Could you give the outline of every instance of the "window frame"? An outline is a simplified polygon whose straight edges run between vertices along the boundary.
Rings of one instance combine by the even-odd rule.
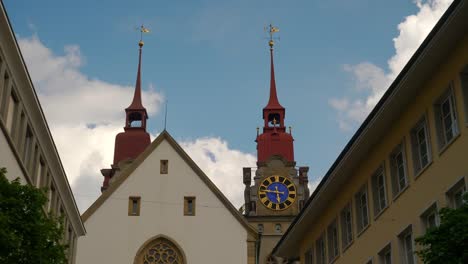
[[[313,264],[314,262],[314,251],[312,246],[311,248],[307,249],[304,254],[304,264]]]
[[[388,202],[387,187],[385,168],[384,163],[383,162],[374,172],[371,177],[371,185],[373,202],[374,220],[378,218],[388,206]],[[384,204],[382,207],[381,202],[381,186],[379,185],[379,181],[378,177],[380,176],[382,177],[383,187],[383,194]]]
[[[435,224],[435,228],[436,227],[440,225],[440,216],[438,212],[438,207],[437,202],[433,202],[430,206],[428,206],[420,216],[420,218],[422,225],[421,225],[423,228],[425,232],[429,229],[432,228],[428,223],[428,218],[430,215],[434,215]]]
[[[459,192],[461,191],[461,198],[463,199],[463,194],[467,192],[467,182],[464,176],[463,176],[454,183],[446,192],[447,203],[451,208],[456,209],[460,207],[458,206],[457,205],[457,201],[455,195]],[[464,200],[461,200],[462,204]]]
[[[404,138],[398,145],[394,148],[389,157],[390,163],[390,173],[392,186],[392,190],[393,200],[396,200],[409,186],[409,181],[407,165],[406,150],[406,146]],[[397,163],[397,158],[398,154],[401,154],[402,162],[403,162],[402,167],[403,165],[402,171],[404,174],[405,186],[400,186],[401,179],[400,174],[399,167]]]
[[[439,151],[440,154],[457,138],[460,133],[460,128],[458,122],[457,104],[455,99],[453,86],[453,82],[449,82],[449,86],[435,102],[433,106],[434,110],[434,117],[436,128],[436,132]],[[449,102],[450,110],[451,110],[450,114],[452,135],[451,138],[447,138],[447,130],[445,122],[444,124],[443,108],[443,104],[448,101]]]
[[[327,230],[327,242],[328,262],[330,263],[334,262],[340,255],[339,239],[338,222],[336,218],[328,225]]]
[[[389,254],[390,258],[390,264],[393,263],[392,246],[390,241],[388,244],[381,249],[378,253],[379,263],[383,264],[387,264],[386,259],[387,254]]]
[[[359,237],[367,228],[370,224],[369,209],[368,188],[367,183],[365,183],[359,190],[355,195],[355,202],[356,218],[357,236]],[[366,200],[366,217],[367,221],[365,225],[364,226],[363,219],[360,218],[363,217],[363,212],[361,206],[361,194],[365,194]]]
[[[315,242],[316,256],[316,264],[326,264],[327,258],[326,245],[325,236],[323,232]]]
[[[424,114],[414,126],[411,130],[410,135],[411,146],[413,163],[413,172],[416,179],[432,162],[432,148],[430,131],[426,114]],[[422,161],[421,146],[419,137],[419,133],[422,129],[424,132],[427,161],[424,165]]]
[[[459,74],[460,82],[460,86],[462,91],[464,104],[465,125],[466,126],[468,126],[468,63],[462,70]]]
[[[403,231],[398,234],[398,238],[400,251],[400,263],[405,264],[416,264],[415,244],[412,226],[410,225],[403,230]],[[411,256],[408,255],[409,249],[408,251],[407,237],[410,236],[411,248]]]
[[[141,196],[129,196],[128,205],[128,216],[140,216],[141,206]],[[134,207],[135,201],[136,203],[136,208]],[[134,210],[135,208],[137,210]]]
[[[161,159],[160,162],[160,174],[168,174],[169,167],[168,160],[166,159]]]
[[[352,244],[354,240],[353,219],[352,202],[350,202],[341,210],[340,215],[341,237],[342,244],[342,248],[343,252]],[[348,212],[349,214],[349,218],[350,222],[348,223],[346,215],[344,215]],[[350,227],[349,229],[347,228]]]
[[[194,196],[184,196],[184,216],[195,216],[196,214],[196,197]],[[190,203],[192,204],[191,209],[190,211]]]

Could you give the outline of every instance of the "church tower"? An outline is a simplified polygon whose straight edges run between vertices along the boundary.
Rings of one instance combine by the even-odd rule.
[[[294,141],[290,126],[288,132],[285,125],[285,109],[279,102],[277,93],[273,57],[274,45],[273,34],[280,30],[270,24],[269,28],[270,38],[269,44],[270,50],[270,91],[268,103],[263,109],[262,117],[264,122],[261,134],[257,127],[257,168],[243,168],[243,181],[245,185],[244,197],[245,201],[245,208],[244,215],[248,222],[257,230],[260,235],[259,263],[275,263],[269,255],[276,244],[287,229],[294,218],[302,208],[309,195],[308,182],[308,167],[297,167],[294,158]],[[252,182],[252,169],[256,170]]]
[[[142,50],[144,43],[141,39],[138,45],[139,45],[139,58],[136,82],[133,99],[130,105],[125,109],[126,117],[124,132],[118,133],[115,140],[114,159],[110,169],[102,169],[101,172],[104,177],[103,187],[101,187],[101,191],[105,191],[114,180],[118,177],[119,173],[125,166],[129,164],[141,153],[149,146],[151,142],[149,133],[146,130],[146,122],[148,118],[148,115],[146,110],[142,103],[141,93],[141,72]],[[142,32],[146,29],[142,26]]]

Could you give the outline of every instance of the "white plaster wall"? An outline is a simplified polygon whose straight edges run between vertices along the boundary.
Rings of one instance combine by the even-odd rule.
[[[0,129],[0,167],[5,167],[7,170],[7,179],[12,180],[18,178],[20,178],[21,183],[26,183],[26,179],[19,165],[17,160],[14,155],[6,138],[5,134]]]
[[[160,234],[166,235],[178,243],[185,254],[187,263],[195,264],[202,263],[226,263],[238,264],[247,263],[247,232],[244,228],[210,190],[199,177],[178,155],[165,139],[153,152],[126,180],[85,223],[87,235],[79,238],[78,243],[76,263],[81,264],[97,263],[132,264],[139,248],[149,239]],[[140,216],[128,216],[128,196],[141,196],[142,202]],[[196,216],[183,216],[183,210],[184,196],[196,196]],[[169,159],[169,173],[165,175],[159,175],[159,165],[161,159]]]

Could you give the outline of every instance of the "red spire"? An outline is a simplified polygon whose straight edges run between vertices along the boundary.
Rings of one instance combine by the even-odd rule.
[[[136,110],[145,109],[142,104],[141,93],[141,67],[142,53],[142,49],[143,43],[141,40],[139,43],[139,59],[137,75],[137,76],[134,95],[133,100],[131,104],[126,110]]]
[[[269,100],[267,106],[263,109],[284,109],[284,108],[279,102],[277,95],[275,77],[274,67],[273,54],[273,48],[271,45],[270,49],[271,69],[270,89],[270,95]]]

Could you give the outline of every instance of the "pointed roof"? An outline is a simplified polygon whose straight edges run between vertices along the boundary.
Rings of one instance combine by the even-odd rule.
[[[126,179],[130,177],[137,168],[144,162],[146,158],[150,156],[152,152],[156,150],[159,145],[165,140],[169,143],[180,156],[200,178],[215,195],[241,225],[243,225],[251,236],[257,237],[257,231],[250,225],[247,222],[237,209],[232,204],[201,169],[196,164],[169,133],[165,129],[143,153],[139,155],[135,161],[125,169],[121,173],[118,179],[104,192],[101,195],[81,216],[83,222],[86,222],[113,193],[121,186]]]
[[[133,100],[131,104],[126,110],[146,110],[142,104],[141,93],[141,69],[142,51],[143,43],[141,40],[139,43],[139,60],[138,67],[137,76],[134,94]]]
[[[270,50],[271,68],[270,88],[270,95],[269,100],[267,106],[266,105],[264,109],[284,109],[284,108],[279,102],[277,95],[275,77],[274,68],[273,53],[273,49],[271,46]]]

